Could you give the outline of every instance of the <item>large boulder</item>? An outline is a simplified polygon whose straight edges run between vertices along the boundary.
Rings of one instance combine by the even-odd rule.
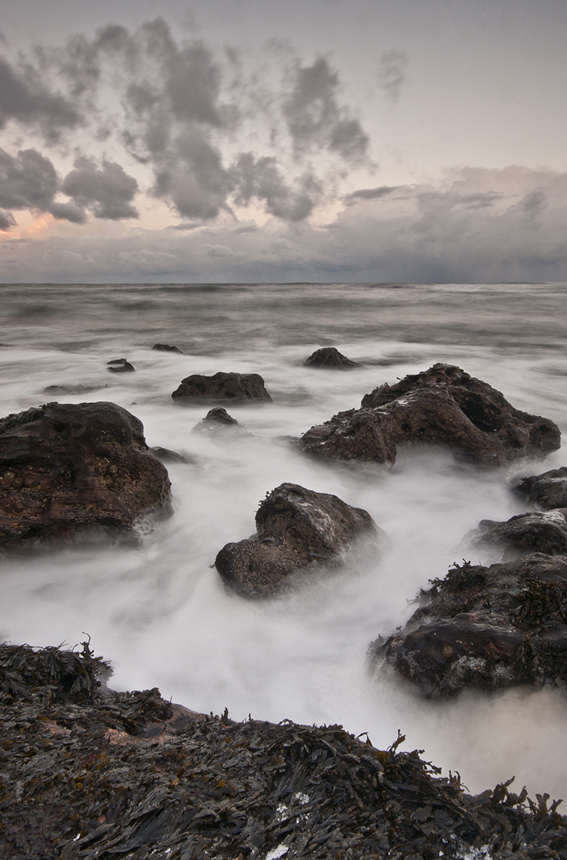
[[[414,613],[404,628],[385,640],[380,638],[370,646],[370,659],[375,666],[386,664],[417,687],[425,696],[434,698],[455,694],[465,688],[488,691],[523,684],[539,685],[548,684],[564,688],[567,684],[567,557],[535,553],[512,562],[496,564],[486,567],[465,562],[462,566],[455,565],[444,580],[435,580],[430,590],[421,593],[422,606]]]
[[[304,434],[300,441],[302,450],[319,456],[348,460],[355,459],[386,463],[395,462],[398,446],[415,442],[447,445],[483,466],[498,467],[524,458],[543,457],[560,447],[560,430],[551,420],[521,412],[511,406],[499,391],[452,365],[436,364],[427,371],[406,377],[394,385],[384,385],[364,396],[361,408],[339,413],[322,425],[313,427]]]
[[[148,450],[141,421],[124,409],[110,402],[72,404],[51,403],[0,419],[0,550],[7,550],[39,541],[56,541],[67,540],[97,530],[107,534],[132,533],[138,519],[145,515],[167,516],[171,511],[170,484],[166,468]]]
[[[351,360],[341,353],[334,347],[322,347],[314,352],[304,361],[304,365],[310,367],[329,369],[350,369],[360,367],[360,364]]]
[[[561,467],[536,476],[525,477],[515,485],[514,490],[529,502],[546,510],[557,508],[567,508],[567,467]]]
[[[295,573],[307,570],[314,572],[324,566],[335,566],[343,562],[356,539],[366,536],[378,544],[384,539],[384,534],[365,510],[351,507],[336,496],[313,491],[291,483],[284,483],[271,492],[261,504],[256,515],[256,534],[248,539],[226,545],[217,555],[215,565],[225,583],[242,596],[255,598],[268,597],[281,592],[295,580]]]
[[[201,401],[206,400],[220,402],[246,402],[250,401],[271,402],[272,398],[265,388],[263,378],[258,374],[246,374],[218,372],[212,376],[206,376],[199,374],[194,374],[186,377],[172,394],[172,398],[179,402]]]
[[[464,541],[473,546],[487,545],[503,549],[506,559],[529,553],[537,552],[553,555],[567,554],[567,508],[538,512],[530,512],[514,516],[504,522],[482,520],[477,529],[469,533]]]

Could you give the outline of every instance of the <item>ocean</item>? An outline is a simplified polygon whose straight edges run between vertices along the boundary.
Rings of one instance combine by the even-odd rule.
[[[552,419],[567,433],[567,284],[421,285],[385,284],[0,285],[0,416],[56,399],[65,403],[105,400],[120,404],[142,420],[148,444],[183,453],[189,462],[169,464],[175,514],[151,533],[140,532],[139,546],[93,546],[45,552],[1,564],[0,639],[18,643],[73,646],[90,636],[93,649],[113,663],[111,686],[120,690],[159,687],[163,696],[198,711],[221,713],[227,708],[230,718],[342,725],[355,734],[367,732],[376,747],[391,745],[399,729],[407,736],[403,749],[424,749],[425,757],[448,772],[457,770],[470,791],[481,791],[515,775],[517,787],[558,797],[567,793],[567,700],[558,690],[515,689],[492,695],[466,693],[448,702],[425,701],[403,683],[369,674],[365,655],[370,642],[403,626],[414,610],[416,593],[458,560],[489,563],[495,559],[463,545],[463,536],[483,519],[503,520],[526,509],[508,488],[512,478],[567,465],[561,449],[543,462],[521,463],[511,470],[485,471],[455,460],[449,451],[435,448],[402,449],[394,467],[315,461],[296,452],[286,441],[341,410],[358,407],[364,393],[440,362],[455,364],[499,389],[514,407]],[[390,539],[384,557],[307,582],[293,593],[268,601],[248,602],[226,591],[212,563],[224,544],[253,534],[255,509],[266,494],[285,480],[337,496],[368,511]],[[185,376],[220,371],[260,373],[274,402],[228,409],[252,435],[225,439],[190,432],[210,407],[177,405],[170,395]],[[305,368],[302,363],[317,347],[332,345],[363,367],[346,372]],[[107,361],[126,357],[136,373],[109,374]],[[75,394],[46,395],[44,389],[52,385],[76,387]],[[184,354],[152,351],[155,342],[176,345]]]

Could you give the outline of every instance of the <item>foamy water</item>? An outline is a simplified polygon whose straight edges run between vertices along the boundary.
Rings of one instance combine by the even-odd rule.
[[[0,389],[1,415],[54,399],[67,403],[109,399],[142,419],[148,444],[165,446],[188,456],[190,463],[169,465],[176,514],[136,548],[115,546],[48,553],[4,564],[1,569],[0,636],[13,642],[74,645],[90,634],[95,651],[113,662],[115,689],[159,687],[163,695],[197,710],[219,713],[227,707],[232,718],[292,719],[304,723],[341,723],[353,733],[368,732],[375,746],[390,745],[399,727],[407,736],[406,747],[424,749],[428,758],[448,771],[459,771],[470,790],[481,790],[515,775],[518,787],[560,796],[567,791],[565,772],[567,700],[555,690],[512,690],[495,696],[466,694],[448,703],[425,702],[402,684],[368,676],[364,655],[371,640],[407,622],[416,592],[462,557],[461,538],[483,518],[506,519],[524,508],[507,489],[510,475],[457,464],[448,451],[406,449],[391,470],[368,465],[347,466],[305,458],[292,450],[282,437],[298,435],[342,409],[358,406],[364,393],[442,360],[456,364],[500,389],[516,407],[551,418],[567,431],[566,285],[380,287],[332,285],[190,287],[145,286],[0,287],[2,334]],[[292,595],[252,604],[226,592],[212,564],[223,544],[251,535],[259,500],[284,480],[338,495],[348,503],[367,509],[391,540],[384,558],[306,584]],[[176,405],[170,395],[184,376],[219,371],[260,372],[275,402],[229,410],[253,436],[228,439],[190,432],[208,408]],[[366,366],[346,373],[306,369],[301,363],[316,347],[330,344]],[[53,383],[108,386],[79,396],[46,397],[42,390]],[[567,464],[560,450],[542,463],[524,464],[515,471],[528,474]],[[116,376],[105,369],[107,360],[128,357],[137,371]],[[154,342],[177,344],[187,355],[151,351]],[[476,549],[471,561],[488,561]]]

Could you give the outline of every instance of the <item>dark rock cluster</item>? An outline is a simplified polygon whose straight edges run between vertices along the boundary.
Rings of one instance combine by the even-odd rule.
[[[248,401],[271,402],[272,398],[266,390],[263,378],[258,374],[247,374],[218,372],[212,376],[194,374],[183,379],[179,386],[172,394],[172,398],[178,402],[185,402],[209,400],[214,401],[246,402]]]
[[[454,366],[437,363],[427,371],[406,377],[395,385],[383,385],[363,397],[361,408],[339,413],[322,425],[313,427],[302,436],[300,444],[304,451],[323,457],[347,460],[363,460],[381,463],[394,463],[399,446],[414,443],[431,443],[445,445],[483,466],[498,467],[526,458],[543,457],[560,447],[560,431],[552,421],[522,412],[511,406],[499,391]]]
[[[0,645],[0,860],[246,860],[274,856],[302,860],[374,860],[385,857],[428,860],[491,856],[495,860],[564,857],[567,851],[567,820],[545,794],[532,801],[525,790],[515,795],[507,782],[476,796],[469,795],[457,776],[439,778],[439,770],[421,759],[419,752],[399,752],[402,735],[385,751],[348,734],[341,726],[309,727],[284,721],[278,725],[251,719],[238,723],[227,716],[199,715],[163,700],[157,689],[118,694],[100,685],[108,667],[84,642],[82,652]]]

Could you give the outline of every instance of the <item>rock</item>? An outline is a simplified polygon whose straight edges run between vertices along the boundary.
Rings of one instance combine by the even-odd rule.
[[[130,363],[124,358],[119,359],[114,359],[106,363],[108,370],[115,373],[134,372],[135,370],[134,366]]]
[[[567,508],[567,467],[561,467],[554,470],[548,471],[538,476],[531,476],[523,479],[513,488],[516,492],[525,498],[531,503],[547,510],[555,508]]]
[[[394,385],[383,385],[364,397],[361,408],[339,413],[322,425],[313,427],[303,435],[299,445],[304,451],[320,456],[346,460],[357,459],[382,463],[394,463],[398,446],[413,443],[432,443],[446,445],[483,466],[498,467],[524,458],[543,457],[560,446],[560,431],[552,421],[517,410],[506,401],[501,393],[455,366],[436,364],[427,371],[406,377]]]
[[[310,367],[333,369],[346,369],[360,367],[361,365],[349,359],[338,351],[335,347],[324,347],[317,350],[313,353],[304,361],[304,365]]]
[[[172,352],[180,354],[185,354],[177,346],[158,343],[153,345],[152,349],[155,350],[168,352]]]
[[[187,463],[192,462],[187,457],[169,449],[158,446],[154,446],[148,449],[155,457],[163,463]]]
[[[42,393],[50,395],[83,394],[91,391],[103,389],[108,387],[108,385],[100,383],[81,383],[77,384],[72,384],[50,385],[43,389]]]
[[[541,512],[534,512],[517,515],[504,522],[481,520],[478,528],[465,537],[465,541],[472,545],[491,545],[505,549],[505,558],[511,558],[528,553],[538,552],[553,555],[567,554],[567,508]]]
[[[295,484],[284,483],[271,492],[261,504],[256,515],[257,533],[251,538],[226,545],[217,555],[215,565],[225,583],[242,596],[256,598],[273,596],[288,587],[297,571],[320,569],[322,564],[335,566],[341,563],[357,538],[368,536],[378,545],[385,537],[366,511],[351,507],[336,496],[312,491]]]
[[[454,565],[445,579],[433,581],[432,588],[421,594],[422,606],[414,613],[403,630],[384,640],[380,638],[370,646],[370,661],[376,666],[384,662],[417,687],[427,697],[441,697],[457,693],[465,688],[489,691],[521,684],[541,685],[545,683],[564,688],[567,683],[567,557],[535,553],[515,561],[483,567],[465,562],[462,566]]]
[[[268,402],[273,400],[264,387],[264,379],[258,374],[246,374],[218,372],[212,376],[207,376],[196,374],[186,377],[172,394],[172,398],[179,401],[194,401],[201,400],[243,402],[251,401]]]
[[[226,434],[227,432],[234,435],[245,436],[252,436],[247,430],[222,407],[215,407],[208,412],[204,419],[203,419],[192,428],[192,432],[204,432],[217,434],[221,433]]]
[[[106,535],[133,535],[137,520],[145,516],[164,517],[171,513],[170,484],[166,469],[148,450],[141,421],[122,408],[111,402],[72,404],[51,403],[0,419],[0,549],[11,549],[41,541],[64,541],[96,532]]]

